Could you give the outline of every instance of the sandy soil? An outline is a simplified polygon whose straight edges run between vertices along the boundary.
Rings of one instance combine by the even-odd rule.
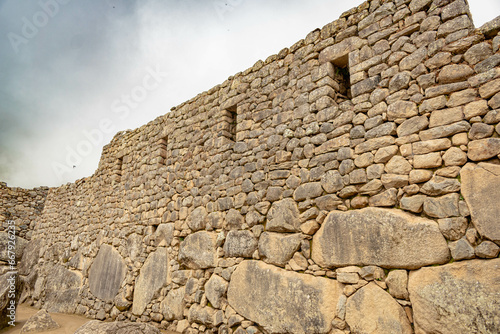
[[[81,316],[75,315],[64,314],[56,313],[50,313],[51,317],[61,326],[60,328],[48,331],[42,332],[49,334],[72,334],[80,327],[91,320]],[[20,333],[23,326],[28,319],[33,315],[38,312],[38,309],[24,304],[20,304],[17,309],[15,326],[10,326],[1,330],[0,329],[0,334],[16,334]],[[169,334],[176,334],[175,332],[165,331],[162,330],[162,333]]]

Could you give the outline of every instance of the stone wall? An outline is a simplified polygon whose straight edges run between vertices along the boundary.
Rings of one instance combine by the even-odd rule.
[[[500,176],[500,18],[475,30],[465,0],[371,0],[343,14],[341,18],[307,35],[304,39],[175,108],[171,112],[136,130],[118,133],[104,149],[95,175],[64,186],[50,189],[42,215],[33,232],[31,261],[37,263],[38,275],[30,296],[33,303],[50,311],[73,312],[99,319],[128,319],[188,333],[467,333],[471,332],[494,333],[500,331],[500,265],[499,254]]]
[[[15,221],[16,227],[16,235],[26,239],[31,239],[31,232],[34,227],[34,223],[41,214],[44,207],[45,200],[48,192],[48,187],[41,187],[28,190],[16,187],[12,188],[8,187],[6,183],[0,181],[0,231],[5,231],[7,227],[7,220],[11,220]]]

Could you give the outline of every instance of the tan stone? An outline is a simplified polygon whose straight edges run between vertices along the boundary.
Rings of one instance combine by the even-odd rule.
[[[263,327],[268,333],[328,333],[331,329],[331,323],[336,315],[336,306],[342,292],[342,285],[335,280],[287,271],[259,261],[243,261],[236,269],[232,275],[227,294],[229,305],[239,314]],[[293,293],[290,293],[290,287],[293,287]]]
[[[347,62],[347,57],[349,53],[354,50],[359,49],[364,45],[366,45],[366,41],[358,37],[349,37],[337,44],[330,46],[326,48],[320,53],[319,58],[320,64],[328,62],[333,62],[335,65],[343,67]]]
[[[411,215],[399,210],[372,208],[365,208],[360,210],[353,210],[346,212],[335,211],[331,212],[313,238],[312,251],[312,258],[315,262],[324,267],[339,267],[351,265],[375,265],[387,268],[402,268],[411,269],[436,263],[446,263],[449,259],[449,252],[446,242],[434,221]],[[394,232],[398,235],[398,239],[394,239]]]
[[[468,147],[468,152],[467,154],[469,159],[473,161],[477,161],[486,160],[490,158],[494,157],[500,154],[500,138],[488,138],[486,139],[482,139],[469,142]]]
[[[500,191],[500,166],[486,163],[481,163],[477,165],[471,164],[467,164],[460,172],[462,184],[462,193],[471,213],[472,222],[481,235],[493,241],[500,242],[500,222],[497,217],[500,217]]]
[[[348,298],[346,306],[346,320],[350,327],[352,333],[371,333],[375,334],[398,333],[412,333],[412,328],[404,310],[389,294],[372,282],[360,289],[350,297]]]
[[[167,250],[164,248],[158,248],[157,250],[149,255],[141,269],[136,281],[135,284],[132,309],[132,314],[139,316],[142,314],[153,297],[159,290],[170,282],[170,274],[168,266],[168,259]]]
[[[451,108],[438,110],[433,111],[430,117],[429,122],[429,129],[437,126],[445,125],[453,123],[460,121],[464,118],[462,107]]]
[[[442,163],[442,159],[440,153],[438,152],[433,152],[435,153],[430,153],[422,155],[415,155],[414,157],[413,164],[414,168],[431,168],[440,167]]]
[[[273,203],[267,215],[267,222],[266,227],[268,231],[281,232],[296,232],[300,231],[300,214],[296,203],[292,198],[289,198]]]
[[[410,300],[413,307],[415,333],[496,333],[500,331],[499,311],[500,307],[500,259],[492,260],[476,260],[457,262],[438,267],[427,267],[410,273],[409,285]]]

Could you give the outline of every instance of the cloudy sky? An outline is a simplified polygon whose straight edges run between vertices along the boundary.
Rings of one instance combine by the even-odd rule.
[[[255,62],[290,46],[316,28],[320,28],[362,1],[318,0],[130,0],[42,0],[38,1],[0,0],[0,180],[10,185],[30,188],[43,185],[56,186],[92,175],[97,167],[102,147],[119,131],[138,127],[169,111],[174,106],[222,82],[230,76],[251,67]],[[500,14],[500,0],[469,0],[476,27]]]

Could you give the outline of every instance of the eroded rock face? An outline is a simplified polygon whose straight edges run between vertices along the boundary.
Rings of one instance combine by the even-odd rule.
[[[109,323],[110,322],[105,322],[94,320],[85,324],[78,329],[74,334],[161,334],[160,330],[159,330],[151,325],[144,323],[134,323],[118,321]]]
[[[468,206],[471,214],[472,222],[481,235],[493,241],[500,242],[500,220],[497,218],[500,217],[500,166],[486,163],[479,163],[478,165],[468,164],[460,171],[462,186],[461,191]]]
[[[21,329],[21,333],[38,332],[46,331],[60,327],[52,318],[46,310],[42,309],[28,319]]]
[[[427,267],[410,273],[409,282],[409,293],[413,309],[415,333],[500,333],[500,258],[491,260],[475,260],[453,263],[438,267]]]
[[[427,265],[448,263],[450,256],[446,241],[439,230],[437,223],[431,220],[411,215],[400,210],[373,208],[366,208],[346,212],[334,211],[329,214],[319,230],[314,236],[312,246],[312,259],[323,267],[339,267],[353,265],[375,265],[388,268],[416,269]]]
[[[357,333],[385,334],[388,333],[412,333],[412,328],[404,310],[389,294],[374,283],[369,283],[348,298],[346,306],[346,321],[349,325],[352,332]]]
[[[180,321],[183,317],[183,313],[185,304],[184,300],[185,292],[185,286],[174,290],[170,290],[166,297],[162,302],[160,306],[162,313],[167,321],[171,321],[176,319]]]
[[[141,315],[144,311],[147,305],[151,300],[156,292],[169,282],[170,279],[168,267],[168,259],[167,250],[164,248],[159,248],[155,252],[150,254],[146,260],[140,272],[135,285],[132,309],[132,313],[136,315]]]
[[[328,333],[331,328],[331,323],[336,314],[336,306],[342,291],[343,285],[336,281],[288,271],[257,261],[242,261],[232,275],[227,294],[229,305],[241,315],[257,323],[270,333]]]
[[[48,274],[45,283],[45,302],[43,306],[48,312],[61,313],[75,313],[76,305],[79,299],[78,295],[81,287],[83,278],[81,272],[69,270],[61,265],[57,264],[48,268]]]
[[[257,248],[257,240],[254,236],[252,232],[247,230],[243,230],[239,231],[234,230],[229,232],[226,238],[224,246],[224,250],[225,256],[230,257],[244,257],[251,258],[253,253]]]
[[[6,232],[0,232],[0,260],[7,262],[10,260],[10,254],[14,254],[15,258],[17,261],[21,260],[25,246],[26,246],[27,242],[25,239],[16,236],[15,239],[14,249],[9,249],[9,244],[12,245],[12,240],[10,244],[9,243],[9,234]]]
[[[267,216],[268,220],[266,227],[267,231],[280,232],[300,232],[300,213],[297,206],[296,202],[291,198],[287,198],[280,201],[275,202],[271,207]]]
[[[20,275],[28,275],[33,272],[34,268],[39,260],[39,252],[42,244],[42,240],[36,239],[28,242],[24,249],[21,261],[18,264],[18,271]]]
[[[213,267],[216,265],[216,246],[217,234],[204,231],[200,231],[186,237],[185,240],[181,243],[179,251],[179,261],[192,269],[203,269]]]
[[[118,292],[126,273],[126,266],[125,262],[117,250],[111,246],[106,244],[102,244],[100,249],[90,268],[89,275],[89,287],[92,294],[100,299],[111,302]]]

